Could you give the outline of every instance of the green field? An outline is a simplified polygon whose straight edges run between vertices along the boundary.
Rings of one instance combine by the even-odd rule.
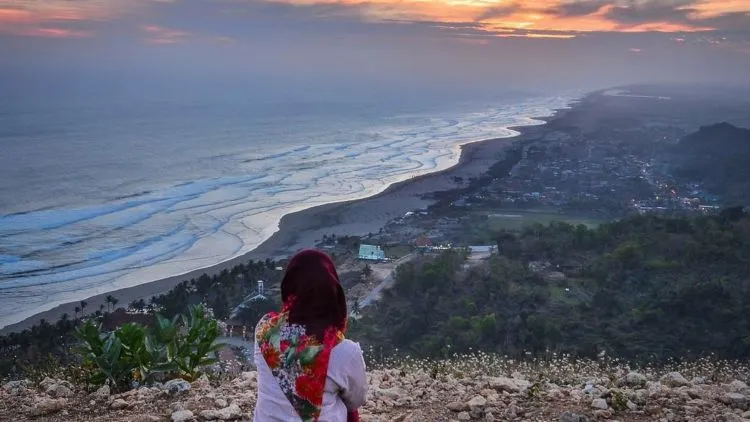
[[[535,209],[519,210],[514,209],[510,210],[500,210],[489,213],[489,226],[490,230],[517,230],[534,223],[547,224],[553,221],[560,221],[575,225],[582,224],[590,228],[595,227],[607,221],[606,220],[587,217],[579,215],[568,215],[549,209]]]

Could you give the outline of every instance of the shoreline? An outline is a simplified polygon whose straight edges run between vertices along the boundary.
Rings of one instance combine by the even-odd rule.
[[[138,285],[95,295],[84,299],[88,304],[85,314],[93,313],[102,304],[106,305],[105,298],[110,295],[118,299],[118,303],[125,306],[135,300],[150,298],[166,293],[184,281],[206,274],[212,276],[249,260],[284,259],[303,248],[312,246],[325,235],[364,235],[378,231],[389,221],[410,211],[425,208],[436,201],[422,198],[427,194],[457,188],[453,177],[479,177],[498,161],[498,155],[510,147],[548,131],[550,122],[562,118],[589,94],[581,98],[572,100],[567,108],[552,110],[551,116],[530,118],[543,123],[526,126],[507,127],[519,134],[509,137],[480,140],[459,145],[460,153],[458,162],[445,169],[417,176],[390,185],[384,191],[369,197],[316,206],[285,215],[281,218],[277,231],[252,251],[217,264]],[[0,335],[23,331],[44,320],[53,324],[64,314],[73,315],[80,301],[62,304],[0,329]]]

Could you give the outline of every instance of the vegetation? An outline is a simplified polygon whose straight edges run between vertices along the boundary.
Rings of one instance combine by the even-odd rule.
[[[282,273],[274,269],[280,264],[271,260],[253,261],[238,265],[229,270],[213,276],[204,275],[198,278],[184,281],[166,294],[153,297],[147,303],[140,300],[130,304],[134,310],[157,309],[161,315],[171,321],[175,316],[189,312],[190,306],[204,303],[212,310],[215,317],[220,320],[226,319],[232,311],[232,305],[240,304],[245,296],[255,291],[257,280],[265,280],[269,286],[278,283]],[[65,315],[54,324],[43,321],[30,329],[0,337],[0,378],[26,376],[48,362],[53,362],[60,367],[66,367],[72,364],[79,363],[76,354],[71,353],[71,348],[80,342],[76,328],[89,321],[96,324],[107,322],[109,315],[106,311],[114,308],[120,301],[110,294],[106,299],[107,307],[101,306],[97,311],[82,318],[80,313],[75,318]],[[78,306],[82,314],[90,304],[83,300]]]
[[[731,204],[750,204],[750,168],[747,164],[750,160],[750,129],[739,128],[727,123],[720,123],[703,127],[698,131],[683,138],[680,143],[668,150],[666,158],[670,161],[674,173],[685,180],[690,181],[697,181],[708,190],[716,193],[725,198],[725,202]]]
[[[121,389],[128,389],[134,381],[140,383],[151,383],[159,378],[161,380],[178,377],[193,381],[201,374],[200,368],[215,363],[216,359],[212,357],[223,345],[216,343],[219,333],[217,321],[209,317],[202,306],[192,306],[186,315],[182,315],[169,319],[157,314],[157,322],[154,327],[149,328],[136,323],[127,323],[111,332],[105,333],[90,320],[77,329],[77,335],[83,342],[80,352],[82,356],[84,368],[91,369],[89,383],[102,384],[108,381],[111,385]]]
[[[693,358],[712,353],[721,358],[746,358],[750,353],[750,303],[745,299],[750,291],[750,217],[740,209],[731,209],[717,217],[671,218],[640,216],[592,228],[561,223],[530,226],[518,233],[504,232],[495,235],[501,255],[477,265],[468,264],[461,253],[452,250],[436,257],[424,257],[397,268],[395,285],[374,310],[353,324],[354,334],[366,343],[385,347],[386,352],[400,350],[413,356],[442,357],[450,353],[478,350],[510,356],[537,355],[549,351],[591,358],[605,353],[632,360],[662,360],[674,356]]]

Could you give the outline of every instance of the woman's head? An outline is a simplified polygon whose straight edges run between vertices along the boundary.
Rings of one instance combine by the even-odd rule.
[[[281,286],[282,301],[289,309],[289,318],[291,323],[303,325],[309,333],[316,335],[321,341],[326,330],[331,327],[344,331],[346,327],[347,307],[344,293],[342,288],[333,262],[329,256],[322,252],[310,249],[299,252],[289,261]]]

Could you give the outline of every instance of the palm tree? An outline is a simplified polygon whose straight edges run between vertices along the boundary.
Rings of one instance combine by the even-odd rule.
[[[114,305],[115,298],[111,295],[107,295],[105,299],[105,301],[107,304],[108,310],[110,309],[110,305]]]
[[[359,298],[355,298],[352,304],[352,311],[351,311],[353,315],[359,315],[361,310],[361,306],[360,303]]]
[[[83,313],[85,309],[88,305],[88,302],[84,300],[81,300],[79,306],[80,304],[81,312]]]
[[[81,308],[77,306],[74,309],[74,319],[76,320],[78,319],[78,315],[81,311]]]
[[[111,301],[113,308],[116,309],[116,306],[119,301],[119,300],[113,297]]]

